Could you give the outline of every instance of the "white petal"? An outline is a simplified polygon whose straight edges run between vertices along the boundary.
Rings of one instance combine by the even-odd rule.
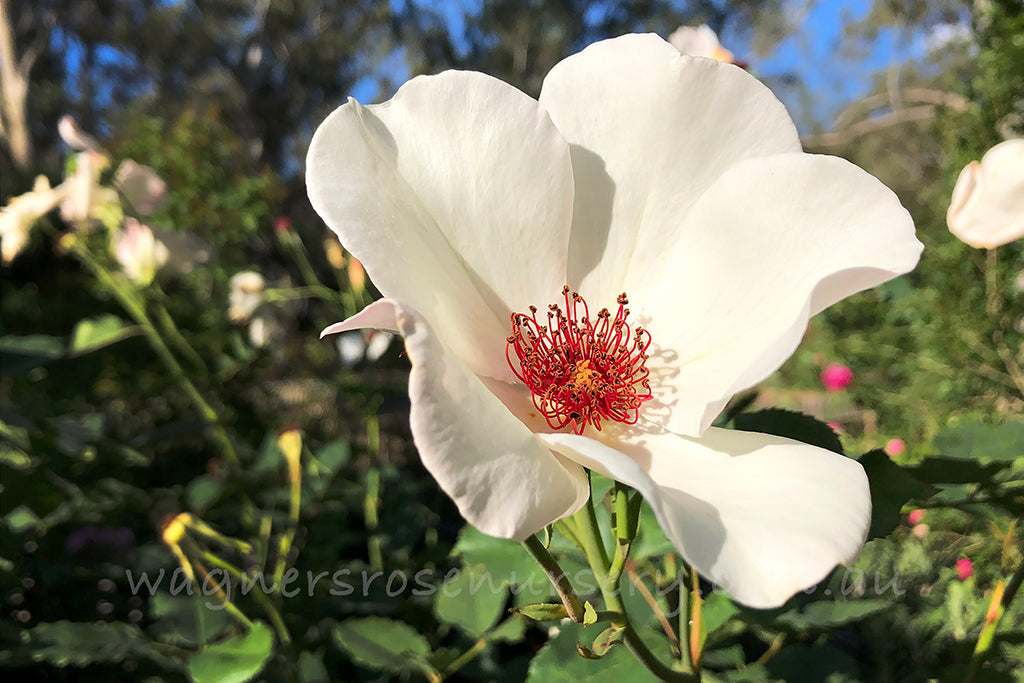
[[[699,58],[681,56],[676,49],[655,35],[630,35],[594,44],[556,65],[545,79],[540,99],[557,127],[571,144],[573,169],[577,182],[569,267],[570,285],[578,287],[594,307],[610,306],[633,274],[649,271],[658,256],[673,249],[683,218],[702,193],[722,172],[741,159],[800,150],[797,132],[784,107],[765,86],[739,68]],[[637,293],[626,288],[635,302]]]
[[[787,154],[742,161],[724,173],[693,206],[684,223],[685,247],[663,255],[667,267],[658,280],[640,276],[630,287],[640,295],[630,303],[651,332],[656,348],[649,363],[656,400],[644,416],[667,425],[670,430],[696,436],[704,431],[732,395],[764,379],[791,355],[803,336],[810,316],[841,299],[913,269],[923,246],[915,239],[912,219],[892,192],[864,171],[840,158],[802,154]]]
[[[556,520],[577,511],[589,497],[589,485],[583,468],[549,451],[456,356],[444,348],[422,317],[400,304],[392,304],[412,365],[409,389],[411,401],[410,421],[414,440],[424,465],[453,500],[465,518],[480,530],[494,536],[522,540]]]
[[[836,564],[853,560],[862,548],[872,513],[867,478],[859,464],[841,455],[786,439],[762,434],[712,429],[700,440],[668,434],[642,435],[641,440],[612,447],[583,436],[571,434],[547,434],[540,437],[556,451],[586,467],[634,487],[648,500],[667,536],[700,573],[729,592],[739,602],[759,609],[779,606],[796,592],[821,581]]]
[[[958,178],[947,214],[947,221],[950,231],[958,238],[972,247],[992,249],[1024,237],[1024,139],[1015,139],[1002,142],[988,151],[980,162],[973,162],[965,167]]]
[[[328,335],[353,330],[369,328],[397,332],[398,326],[395,316],[395,302],[388,299],[381,299],[372,303],[353,316],[343,321],[330,325],[319,334],[321,339]]]
[[[512,379],[504,354],[510,313],[554,301],[564,284],[573,190],[568,146],[536,101],[503,82],[474,72],[448,72],[411,80],[386,104],[364,107],[352,100],[334,112],[316,131],[307,160],[308,193],[315,208],[359,260],[383,295],[402,301],[421,312],[445,344],[478,374]]]

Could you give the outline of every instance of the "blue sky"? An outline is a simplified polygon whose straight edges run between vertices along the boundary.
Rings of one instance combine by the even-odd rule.
[[[815,96],[814,118],[827,126],[843,106],[853,100],[866,94],[871,86],[871,73],[884,68],[894,61],[903,61],[909,57],[909,49],[893,30],[882,31],[867,53],[854,60],[842,57],[841,50],[843,28],[851,22],[862,19],[868,14],[871,4],[869,0],[821,0],[814,3],[803,17],[798,30],[777,45],[771,54],[761,59],[750,57],[752,67],[763,77],[767,79],[789,72],[795,72]],[[739,49],[729,44],[729,35],[722,38],[727,47],[741,55],[752,55],[752,51]],[[792,111],[798,106],[796,102],[785,102]],[[806,3],[797,0],[792,6],[801,6]],[[786,101],[786,93],[779,93]]]
[[[752,69],[767,80],[788,73],[795,73],[814,94],[815,105],[809,114],[827,128],[838,112],[849,102],[865,94],[870,87],[870,73],[886,67],[892,60],[903,60],[909,55],[893,31],[883,31],[865,55],[859,55],[857,60],[841,58],[840,47],[843,27],[850,22],[863,18],[870,11],[871,0],[817,0],[802,14],[799,29],[777,45],[769,55],[758,59],[747,44],[726,32],[722,39],[723,44],[738,56],[749,61]],[[455,35],[461,34],[464,13],[479,8],[479,0],[447,0],[442,6]],[[365,103],[378,99],[379,95],[375,78],[365,78],[353,89],[352,96]],[[384,67],[398,83],[409,77],[399,58]],[[780,88],[777,93],[795,115],[801,108],[793,94]],[[809,4],[806,0],[788,0],[795,13]],[[408,0],[391,0],[398,6]]]

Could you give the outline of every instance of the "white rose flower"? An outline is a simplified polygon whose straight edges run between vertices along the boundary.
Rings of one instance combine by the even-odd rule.
[[[992,249],[1024,237],[1024,138],[1003,141],[989,150],[980,162],[975,161],[964,168],[957,180],[947,214],[947,223],[950,231],[959,239],[972,247]]]
[[[371,327],[401,333],[410,362],[411,429],[424,464],[472,524],[487,534],[521,540],[583,507],[589,495],[586,467],[642,492],[669,538],[696,569],[748,606],[774,607],[859,553],[871,519],[868,481],[858,462],[823,449],[778,437],[709,427],[731,396],[767,377],[793,353],[811,316],[838,300],[913,269],[921,252],[910,217],[890,189],[842,158],[803,154],[792,120],[771,92],[740,68],[683,55],[655,35],[631,35],[593,45],[553,67],[537,101],[499,80],[472,71],[413,78],[387,103],[365,107],[350,99],[317,129],[306,162],[311,203],[386,297],[324,333]],[[615,306],[624,291],[630,303]]]

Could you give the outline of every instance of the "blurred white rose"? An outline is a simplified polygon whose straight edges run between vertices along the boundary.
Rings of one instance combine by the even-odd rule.
[[[133,218],[128,218],[123,229],[112,232],[111,239],[114,253],[128,278],[142,286],[148,285],[154,278],[157,272],[168,260],[170,253],[166,245],[156,238],[152,229]]]
[[[950,232],[971,247],[992,249],[1024,237],[1024,139],[1015,139],[1002,142],[989,150],[980,162],[974,161],[963,169],[956,183],[947,215],[947,222]]]
[[[232,276],[230,283],[230,287],[228,317],[231,322],[238,324],[246,323],[252,318],[253,314],[263,301],[263,292],[266,284],[262,275],[253,271],[244,271]]]
[[[378,360],[388,349],[395,335],[387,331],[373,330],[355,330],[338,335],[337,346],[340,362],[347,367],[352,367],[364,359],[372,362]]]
[[[114,176],[114,184],[132,209],[142,216],[149,216],[161,207],[166,199],[167,189],[166,183],[153,169],[135,162],[130,158],[121,163]]]
[[[82,130],[72,115],[63,115],[58,123],[58,133],[62,140],[77,152],[90,151],[102,152],[102,147],[96,138]]]
[[[76,155],[75,173],[62,184],[65,193],[60,207],[62,220],[81,229],[88,229],[101,222],[119,223],[122,213],[120,206],[120,198],[116,190],[100,185],[99,181],[101,173],[108,163],[107,158],[97,152],[87,151]]]
[[[684,55],[704,57],[731,64],[735,62],[733,53],[722,47],[715,32],[705,24],[698,27],[682,26],[675,30],[668,38],[668,42]]]
[[[41,175],[36,178],[33,190],[11,199],[7,206],[0,209],[0,261],[5,264],[11,262],[27,245],[32,227],[38,219],[56,207],[61,200],[63,193],[62,187],[51,188],[48,179]]]

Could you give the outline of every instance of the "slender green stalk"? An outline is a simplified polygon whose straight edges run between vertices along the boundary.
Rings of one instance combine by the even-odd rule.
[[[691,669],[695,672],[699,680],[703,644],[701,637],[701,631],[705,629],[703,622],[702,603],[700,592],[699,576],[695,568],[690,567],[690,580],[691,588],[689,604],[690,618],[690,627],[687,639],[689,644]]]
[[[581,602],[575,592],[571,583],[566,575],[540,539],[534,534],[527,538],[522,544],[538,564],[543,568],[557,592],[569,616],[574,622],[581,623],[583,619],[584,610]]]
[[[617,583],[610,583],[608,579],[609,560],[599,532],[592,495],[585,507],[574,515],[587,559],[598,583],[607,609],[621,614],[623,638],[628,648],[651,673],[669,683],[692,683],[700,680],[690,674],[674,671],[659,661],[639,636],[632,625],[620,597]]]
[[[341,299],[340,294],[329,288],[321,285],[313,285],[290,288],[273,288],[264,290],[263,295],[264,300],[268,302],[277,302],[288,301],[311,298],[317,298],[336,303]]]
[[[475,642],[471,647],[449,663],[441,672],[441,681],[457,672],[458,670],[477,656],[486,646],[488,642],[487,639],[482,637]]]
[[[994,641],[996,631],[1003,616],[1016,595],[1024,578],[1024,562],[1022,562],[1006,584],[999,582],[995,591],[987,614],[985,623],[979,636],[972,658],[966,679],[966,683],[973,683]]]
[[[278,639],[285,645],[292,640],[280,614],[265,594],[258,588],[251,593],[267,615],[278,635]],[[201,556],[209,563],[223,570],[242,585],[252,585],[256,583],[254,579],[246,575],[240,570],[224,560],[209,552],[202,551]]]
[[[998,283],[998,253],[996,248],[986,250],[986,259],[984,269],[984,275],[986,295],[986,311],[989,316],[994,319],[999,314],[1002,304]]]
[[[281,245],[291,252],[307,285],[311,288],[327,289],[322,284],[317,276],[313,267],[308,258],[305,247],[297,233],[289,229],[277,232],[278,240]],[[337,299],[336,294],[332,298]]]
[[[229,596],[220,588],[219,584],[216,584],[216,595],[221,601],[226,610],[238,621],[245,626],[247,630],[251,630],[253,626],[252,622],[241,611],[237,606],[232,603]],[[201,562],[194,560],[192,564],[202,578],[204,584],[209,577],[209,573]],[[200,587],[201,592],[204,589]]]
[[[678,634],[680,645],[679,659],[690,671],[695,668],[692,658],[691,631],[690,627],[691,619],[691,611],[688,567],[685,563],[679,562],[676,579],[679,584],[679,599]]]
[[[286,529],[279,542],[276,566],[274,576],[275,583],[281,583],[287,564],[288,558],[296,533],[299,521],[301,500],[301,476],[291,478],[290,502],[288,524]]]
[[[131,315],[140,327],[153,349],[208,424],[212,429],[214,439],[231,466],[237,470],[241,470],[241,463],[231,441],[219,420],[219,416],[196,388],[163,340],[135,292],[128,289],[98,262],[80,239],[75,239],[71,244],[70,248],[93,273],[104,287],[113,294],[118,301]]]
[[[186,356],[189,362],[200,374],[205,380],[210,374],[205,362],[182,334],[175,323],[172,317],[161,302],[157,302],[155,306],[156,315],[164,333],[182,355]]]
[[[379,522],[380,492],[381,487],[380,470],[376,467],[372,467],[367,470],[366,477],[367,481],[364,502],[364,517],[368,534],[367,539],[368,559],[372,569],[383,569],[383,562],[379,532]],[[376,414],[369,414],[366,419],[366,427],[368,450],[375,456],[379,455],[380,445],[380,436],[379,421]]]
[[[616,482],[613,498],[613,526],[615,534],[615,547],[608,573],[607,579],[610,584],[618,586],[624,568],[631,548],[631,544],[636,532],[636,527],[631,517],[631,506],[628,498],[629,490],[625,485]]]
[[[369,565],[374,569],[383,569],[383,562],[379,536],[377,532],[379,525],[378,512],[380,497],[380,472],[378,468],[372,467],[367,470],[366,477],[367,482],[364,503],[364,516],[368,535],[367,542]]]

